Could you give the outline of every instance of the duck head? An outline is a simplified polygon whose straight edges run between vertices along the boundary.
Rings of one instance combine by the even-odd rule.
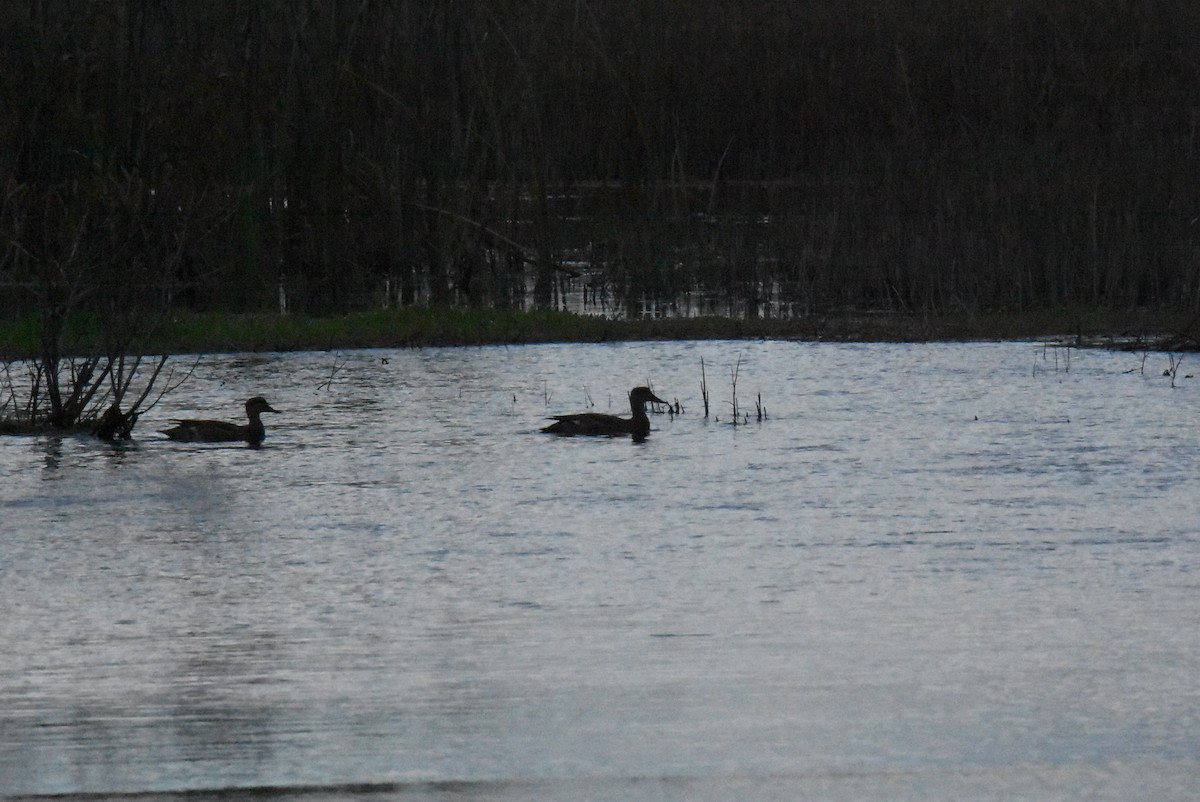
[[[252,416],[266,412],[274,413],[278,414],[279,411],[271,407],[264,397],[257,396],[247,400],[245,404],[246,411],[248,416]]]
[[[662,404],[667,404],[667,402],[657,396],[647,387],[635,387],[630,393],[630,398],[631,404],[636,406],[640,405],[642,406],[650,402]]]

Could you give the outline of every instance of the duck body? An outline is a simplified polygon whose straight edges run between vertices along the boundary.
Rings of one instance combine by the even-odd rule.
[[[248,399],[245,405],[248,421],[247,425],[222,421],[195,419],[175,419],[173,427],[160,431],[172,440],[183,442],[204,442],[208,443],[229,442],[246,442],[253,446],[259,446],[265,437],[265,429],[260,416],[263,412],[277,413],[262,396]]]
[[[624,418],[609,414],[592,412],[553,416],[554,422],[545,427],[540,431],[561,436],[614,436],[631,435],[636,440],[644,440],[650,430],[650,424],[645,409],[646,402],[666,403],[646,387],[637,387],[630,392],[631,418]]]

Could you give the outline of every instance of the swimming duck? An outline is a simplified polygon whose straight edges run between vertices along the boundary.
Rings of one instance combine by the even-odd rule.
[[[555,422],[545,427],[540,431],[563,436],[587,435],[613,436],[631,434],[635,441],[644,440],[650,430],[650,424],[645,409],[646,403],[651,402],[666,404],[647,387],[636,387],[630,392],[629,397],[632,415],[628,420],[614,415],[593,412],[553,416]]]
[[[181,419],[174,420],[175,426],[160,431],[171,440],[189,442],[233,442],[244,441],[253,446],[259,446],[265,437],[265,429],[260,417],[263,412],[277,413],[262,396],[257,396],[245,401],[245,407],[249,422],[245,425],[213,420]]]

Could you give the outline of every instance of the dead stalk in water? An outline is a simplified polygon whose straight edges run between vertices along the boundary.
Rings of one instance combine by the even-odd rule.
[[[1176,376],[1184,358],[1183,354],[1176,354],[1168,353],[1169,363],[1169,368],[1164,375],[1169,374],[1171,381],[1170,385],[1173,389],[1176,385]]]
[[[732,415],[734,426],[738,425],[737,385],[740,369],[741,356],[739,353],[737,361],[734,367],[731,371],[732,387]]]
[[[346,363],[342,358],[341,352],[336,352],[334,358],[334,362],[328,377],[322,382],[318,384],[316,390],[330,390],[337,374]]]

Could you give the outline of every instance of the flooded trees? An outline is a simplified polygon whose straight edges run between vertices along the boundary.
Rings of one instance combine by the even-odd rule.
[[[85,429],[104,439],[128,439],[140,413],[171,385],[158,384],[169,356],[146,357],[145,346],[167,315],[192,226],[196,224],[193,211],[161,183],[152,184],[131,172],[115,176],[90,165],[71,180],[51,184],[10,182],[0,210],[0,229],[6,242],[5,275],[10,288],[21,292],[20,303],[37,329],[35,350],[15,373],[10,363],[4,377],[6,399],[2,413],[9,428],[74,430]]]
[[[9,207],[0,266],[11,287],[40,258],[49,270],[81,232],[78,268],[93,275],[94,241],[174,307],[227,312],[276,310],[327,315],[397,303],[510,308],[553,306],[572,271],[611,309],[680,307],[698,314],[818,316],[844,310],[883,310],[912,315],[962,311],[1178,306],[1200,311],[1198,202],[1193,188],[1198,146],[1200,5],[1173,0],[1135,8],[1127,3],[1017,0],[1001,9],[970,9],[941,0],[911,3],[694,3],[684,16],[651,4],[547,1],[466,3],[288,0],[204,4],[32,1],[0,4],[0,181]],[[76,221],[39,246],[33,221],[53,212],[55,196]],[[160,254],[126,260],[137,241]],[[150,216],[140,233],[123,215]]]
[[[145,344],[167,314],[197,244],[228,217],[237,193],[190,181],[159,140],[169,135],[172,98],[159,65],[152,62],[142,15],[121,19],[110,4],[88,4],[71,15],[53,3],[36,2],[0,12],[8,37],[3,40],[5,71],[0,80],[0,103],[6,110],[0,130],[0,314],[27,321],[34,330],[30,343],[0,345],[4,365],[0,415],[7,430],[87,430],[104,439],[128,438],[141,413],[160,391],[167,356],[146,357]]]

